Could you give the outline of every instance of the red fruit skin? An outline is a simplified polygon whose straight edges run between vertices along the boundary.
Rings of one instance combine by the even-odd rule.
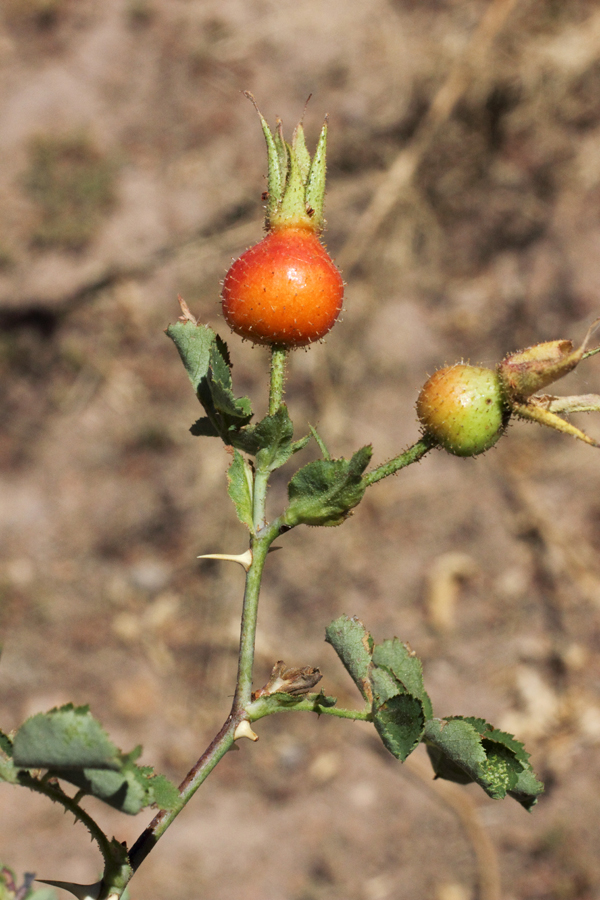
[[[340,273],[314,232],[303,228],[287,228],[272,230],[264,239],[241,255],[232,265],[225,278],[222,293],[222,306],[225,319],[235,333],[257,344],[279,344],[290,347],[305,346],[320,339],[329,332],[341,312],[343,301],[343,281]]]

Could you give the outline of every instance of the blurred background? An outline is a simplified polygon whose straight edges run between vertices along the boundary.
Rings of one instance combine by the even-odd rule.
[[[493,365],[507,352],[557,337],[579,341],[600,310],[600,9],[594,0],[6,0],[0,11],[0,477],[0,621],[4,642],[0,681],[3,730],[64,701],[87,702],[125,751],[142,742],[145,761],[179,781],[228,713],[234,684],[243,570],[195,558],[205,552],[244,552],[247,538],[224,492],[227,456],[218,441],[189,436],[200,409],[165,327],[178,317],[177,295],[229,341],[237,387],[263,416],[269,353],[228,334],[220,313],[218,285],[232,259],[260,237],[266,157],[258,119],[241,90],[252,90],[270,123],[281,115],[288,137],[312,92],[304,122],[313,147],[326,112],[330,118],[326,243],[348,281],[344,317],[324,343],[293,354],[286,398],[299,436],[314,423],[337,456],[373,441],[375,463],[394,456],[418,437],[413,402],[428,373],[458,359]],[[397,635],[421,655],[436,714],[480,715],[524,739],[547,792],[530,816],[512,800],[492,802],[477,788],[434,784],[422,747],[403,767],[379,749],[367,725],[296,715],[259,722],[260,741],[226,757],[132,882],[132,899],[289,900],[565,900],[600,897],[599,819],[600,667],[600,458],[598,451],[547,429],[516,422],[493,451],[472,461],[437,453],[371,490],[352,518],[337,530],[295,529],[268,563],[259,623],[257,687],[277,660],[322,668],[324,690],[350,705],[359,699],[323,637],[326,624],[342,613],[358,615],[378,640]],[[0,857],[19,872],[86,883],[97,879],[100,858],[83,829],[44,800],[4,785],[0,793]],[[132,844],[152,812],[128,819],[90,801],[89,807],[109,832]],[[557,388],[562,393],[600,392],[600,364],[595,357]],[[282,507],[286,468],[274,478],[271,510]],[[600,440],[600,420],[572,418]]]

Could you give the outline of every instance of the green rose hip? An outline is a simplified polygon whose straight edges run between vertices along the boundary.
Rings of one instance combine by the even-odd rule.
[[[450,453],[463,457],[475,456],[491,448],[503,434],[510,414],[503,397],[503,393],[498,375],[490,369],[463,364],[456,365],[438,370],[430,377],[421,390],[417,402],[417,413],[425,434]]]

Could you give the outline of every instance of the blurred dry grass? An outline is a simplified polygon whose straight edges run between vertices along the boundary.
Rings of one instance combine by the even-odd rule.
[[[536,340],[581,336],[598,309],[600,226],[600,13],[592,1],[461,2],[259,0],[23,3],[10,0],[0,30],[0,400],[5,427],[0,437],[2,628],[6,644],[0,672],[3,727],[14,727],[27,713],[71,699],[90,703],[125,749],[144,742],[145,758],[178,779],[227,713],[234,675],[242,570],[195,559],[200,552],[244,550],[245,536],[224,496],[225,455],[217,443],[188,436],[198,408],[163,328],[176,317],[179,291],[199,317],[221,330],[217,286],[232,256],[259,237],[264,153],[259,126],[239,91],[250,88],[271,122],[279,113],[290,130],[312,90],[306,125],[315,138],[325,110],[331,119],[327,242],[349,280],[344,320],[323,345],[293,355],[287,398],[299,434],[312,421],[339,456],[373,440],[377,461],[390,457],[417,436],[412,403],[428,371],[460,358],[487,363]],[[462,814],[375,751],[363,726],[285,717],[261,723],[259,744],[230,755],[135,878],[132,897],[224,898],[243,891],[248,900],[401,900],[408,897],[560,900],[595,897],[600,889],[597,851],[600,714],[598,661],[600,586],[600,478],[596,453],[563,437],[517,423],[493,453],[469,462],[437,454],[371,491],[350,522],[325,534],[301,529],[288,534],[268,567],[260,620],[259,680],[277,659],[323,669],[325,689],[352,703],[352,690],[322,639],[324,626],[339,613],[358,614],[379,638],[399,634],[421,654],[437,711],[485,716],[524,737],[549,791],[532,815],[467,788]],[[101,158],[118,159],[113,200],[80,249],[31,245],[39,214],[23,186],[32,137],[57,141],[84,132]],[[91,882],[99,865],[93,849],[59,812],[6,788],[0,794],[0,854],[10,865],[49,877]],[[267,355],[231,337],[237,384],[263,410]],[[564,386],[572,393],[598,389],[598,364],[593,359]],[[481,879],[486,835],[498,854],[501,885]],[[120,838],[132,841],[144,823],[100,814]],[[275,477],[272,509],[284,498],[285,475]]]

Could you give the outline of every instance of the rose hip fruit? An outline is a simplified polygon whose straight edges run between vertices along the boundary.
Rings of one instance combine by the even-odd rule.
[[[450,453],[464,457],[474,456],[484,452],[494,445],[504,433],[509,416],[497,373],[489,369],[463,364],[456,365],[438,370],[430,377],[421,390],[417,402],[417,413],[425,434]]]

